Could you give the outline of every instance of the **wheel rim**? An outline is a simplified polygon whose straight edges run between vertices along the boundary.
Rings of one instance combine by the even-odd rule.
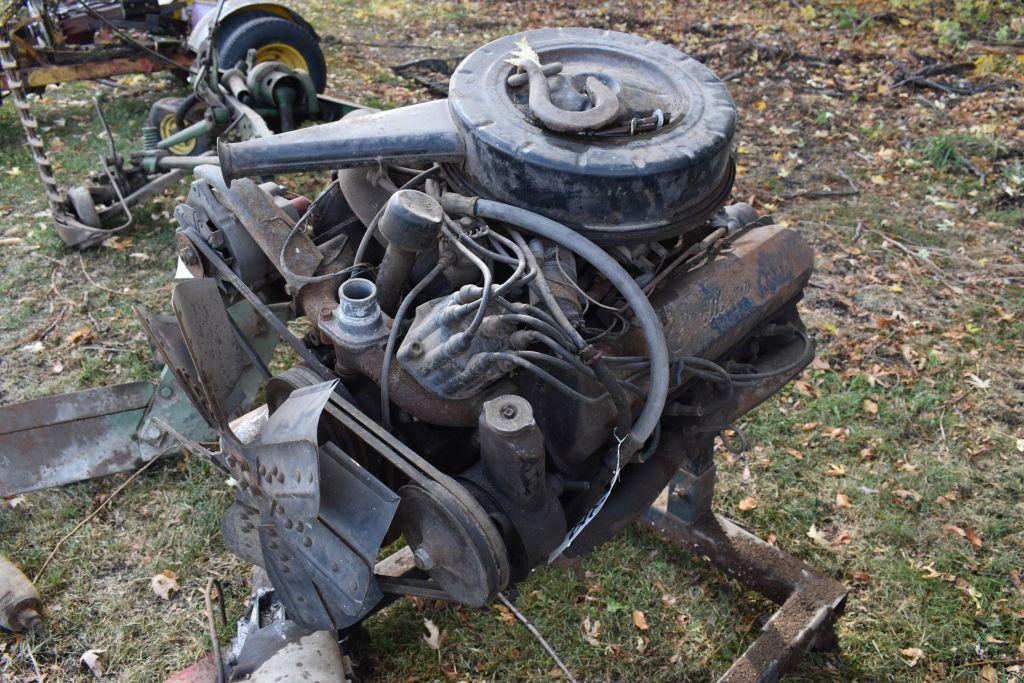
[[[167,114],[160,120],[159,129],[160,138],[164,139],[179,131],[174,114]],[[173,155],[180,156],[186,156],[195,150],[197,143],[197,139],[194,139],[179,143],[168,148]]]
[[[309,73],[308,63],[302,53],[292,46],[284,43],[275,42],[263,46],[257,49],[254,58],[254,63],[258,63],[270,61],[277,61],[292,69],[301,69]]]

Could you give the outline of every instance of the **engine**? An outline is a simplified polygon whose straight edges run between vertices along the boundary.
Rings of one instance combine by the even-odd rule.
[[[728,203],[736,170],[731,152],[737,112],[725,87],[705,66],[667,46],[622,33],[587,29],[540,29],[498,39],[470,54],[452,75],[448,99],[385,111],[357,111],[336,122],[237,143],[219,143],[220,166],[200,167],[186,203],[177,208],[179,256],[195,277],[175,289],[176,320],[148,319],[147,328],[201,411],[222,433],[221,453],[210,455],[240,484],[223,526],[231,550],[265,568],[293,620],[313,628],[343,628],[365,618],[390,595],[423,595],[477,606],[559,554],[579,555],[612,537],[647,508],[681,467],[697,481],[713,477],[713,438],[790,381],[814,356],[796,308],[813,267],[813,253],[799,235],[742,203]],[[244,297],[253,302],[292,345],[302,363],[267,379],[269,419],[257,438],[247,441],[229,427],[236,370],[254,361],[222,315],[223,302]],[[309,171],[329,172],[332,180],[313,202],[249,178]],[[412,567],[398,575],[380,570],[381,549],[401,538]],[[300,340],[279,322],[286,311],[309,322]]]

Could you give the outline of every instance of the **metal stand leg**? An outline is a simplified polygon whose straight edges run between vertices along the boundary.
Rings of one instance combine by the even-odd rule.
[[[844,585],[823,574],[804,562],[763,541],[726,518],[710,512],[710,493],[714,480],[714,469],[712,465],[701,476],[681,471],[669,486],[669,494],[661,497],[638,521],[664,540],[680,548],[709,558],[715,565],[740,582],[780,605],[757,639],[721,678],[720,682],[740,683],[776,681],[810,649],[833,649],[837,643],[833,624],[843,611],[848,591]]]

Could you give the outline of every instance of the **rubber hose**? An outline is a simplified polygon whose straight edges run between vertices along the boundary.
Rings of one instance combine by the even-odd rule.
[[[592,264],[623,296],[632,309],[645,335],[645,341],[651,361],[651,377],[647,400],[622,447],[627,458],[637,451],[654,432],[666,404],[670,380],[669,356],[663,330],[656,313],[640,287],[615,260],[593,242],[567,226],[530,211],[492,200],[476,199],[472,208],[477,216],[512,224],[534,235],[546,238],[572,251]],[[461,209],[466,206],[466,198],[455,195],[449,206]]]
[[[175,113],[175,120],[178,130],[183,130],[186,126],[185,120],[189,112],[192,108],[198,102],[199,98],[197,94],[193,92],[184,98],[179,105]]]

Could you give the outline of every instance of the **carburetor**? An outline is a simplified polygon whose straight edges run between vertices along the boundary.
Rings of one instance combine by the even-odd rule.
[[[195,403],[221,427],[222,451],[211,455],[240,485],[225,524],[225,540],[235,552],[265,567],[291,619],[311,628],[345,628],[367,617],[390,595],[421,595],[477,606],[560,554],[579,555],[610,538],[646,510],[680,468],[692,484],[694,508],[705,514],[713,480],[713,438],[795,377],[815,353],[795,307],[814,267],[812,252],[796,231],[775,225],[745,204],[728,204],[735,173],[732,148],[737,113],[725,86],[702,64],[668,46],[613,31],[559,27],[498,38],[470,54],[452,74],[448,99],[385,111],[356,111],[340,121],[218,147],[220,166],[200,167],[187,203],[177,210],[179,244],[200,254],[189,266],[197,277],[174,290],[178,327],[156,335]],[[267,381],[268,423],[255,441],[244,443],[228,428],[232,370],[252,362],[218,311],[218,301],[245,297],[258,308],[283,300],[309,324],[301,341],[270,316],[303,362]],[[302,171],[330,171],[333,179],[313,202],[269,196],[251,177]],[[416,567],[396,577],[378,570],[380,548],[402,536]]]

